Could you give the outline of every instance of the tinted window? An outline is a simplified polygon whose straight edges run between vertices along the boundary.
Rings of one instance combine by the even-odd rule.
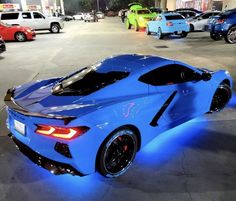
[[[33,15],[35,19],[40,19],[45,17],[39,13],[35,12],[34,11]]]
[[[146,74],[142,75],[139,79],[139,81],[155,86],[159,86],[166,85],[182,83],[190,81],[198,80],[197,79],[199,76],[199,74],[192,70],[186,67],[180,65],[172,64],[174,65],[169,65],[162,67],[156,69],[151,71]]]
[[[180,15],[172,15],[170,16],[165,16],[166,20],[179,20],[184,19],[184,17]]]
[[[18,19],[19,13],[6,13],[1,15],[1,20],[13,20]]]
[[[23,13],[22,14],[22,18],[25,19],[31,19],[31,13],[27,12]]]
[[[150,14],[150,11],[148,10],[138,10],[137,13],[140,14]]]
[[[208,13],[203,15],[202,14],[202,19],[208,19],[211,15],[212,17],[212,13]]]
[[[99,90],[120,80],[123,79],[129,75],[129,72],[114,71],[104,72],[99,72],[99,68],[87,67],[78,72],[66,78],[54,88],[53,92],[54,94],[81,95],[87,95]],[[57,88],[58,85],[58,90]]]

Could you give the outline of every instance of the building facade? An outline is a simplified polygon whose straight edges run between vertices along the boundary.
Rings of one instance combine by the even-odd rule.
[[[155,4],[158,6],[159,6],[164,9],[173,10],[174,10],[177,8],[193,8],[204,11],[209,10],[222,10],[236,8],[236,0],[155,0]]]
[[[19,10],[26,11],[40,11],[46,15],[51,15],[56,12],[58,12],[64,14],[64,1],[62,0],[0,0],[0,12],[3,11],[15,11]]]

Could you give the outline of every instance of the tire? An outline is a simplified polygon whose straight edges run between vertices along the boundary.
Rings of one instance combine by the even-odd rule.
[[[182,32],[181,37],[183,38],[187,37],[188,33],[189,32],[184,32],[186,31]]]
[[[217,112],[221,110],[226,106],[230,99],[232,95],[232,92],[229,86],[230,85],[224,84],[226,83],[221,83],[217,89],[213,97],[212,104],[211,102],[210,112],[217,111]]]
[[[53,33],[59,33],[60,31],[60,26],[58,24],[54,23],[51,25],[50,31]]]
[[[19,42],[25,42],[27,39],[26,35],[22,32],[19,32],[15,33],[15,40]]]
[[[222,39],[224,37],[219,33],[210,32],[210,36],[213,40],[218,41]]]
[[[194,32],[194,25],[192,24],[190,24],[190,32]]]
[[[128,128],[124,127],[115,131],[105,140],[100,149],[97,159],[97,168],[101,175],[111,178],[117,177],[125,173],[127,170],[131,165],[135,157],[138,147],[138,142],[136,134],[131,130]]]
[[[224,37],[226,42],[231,44],[235,44],[236,42],[236,25],[234,26],[233,26],[229,29]]]
[[[159,39],[163,39],[163,35],[160,27],[159,26],[157,33],[157,38]]]
[[[126,27],[127,29],[131,29],[131,25],[129,20],[127,18],[126,23]]]
[[[147,35],[151,35],[151,32],[149,30],[149,26],[147,25],[146,29],[146,33]]]
[[[137,21],[135,21],[135,23],[134,28],[137,33],[139,30],[139,25]]]

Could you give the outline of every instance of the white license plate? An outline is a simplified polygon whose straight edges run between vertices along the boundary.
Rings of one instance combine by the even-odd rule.
[[[25,124],[22,123],[16,120],[14,120],[14,124],[15,130],[19,132],[20,134],[25,135]]]
[[[178,31],[177,34],[182,34],[182,31]]]

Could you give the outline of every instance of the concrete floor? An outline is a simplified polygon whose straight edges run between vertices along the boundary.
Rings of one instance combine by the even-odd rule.
[[[169,201],[235,201],[236,195],[236,97],[235,94],[227,108],[220,113],[202,116],[187,123],[160,135],[137,154],[134,164],[126,174],[116,179],[106,179],[97,174],[84,177],[74,177],[69,175],[55,176],[43,169],[33,164],[17,150],[14,145],[7,136],[8,132],[5,126],[6,115],[3,100],[6,90],[11,87],[32,80],[64,75],[81,67],[113,54],[136,53],[158,55],[180,60],[199,67],[206,67],[214,70],[223,68],[229,70],[232,76],[236,79],[236,46],[227,44],[223,40],[215,42],[211,40],[208,33],[191,33],[185,40],[173,37],[160,41],[153,36],[147,36],[142,32],[137,33],[133,30],[126,30],[117,18],[108,18],[98,23],[87,23],[76,21],[66,23],[62,33],[53,35],[47,32],[39,32],[35,41],[23,43],[7,42],[7,51],[0,56],[0,197],[0,201],[19,201],[23,200],[42,201],[54,200],[59,201],[84,200],[88,201],[95,200],[135,200],[148,201],[152,200]]]

